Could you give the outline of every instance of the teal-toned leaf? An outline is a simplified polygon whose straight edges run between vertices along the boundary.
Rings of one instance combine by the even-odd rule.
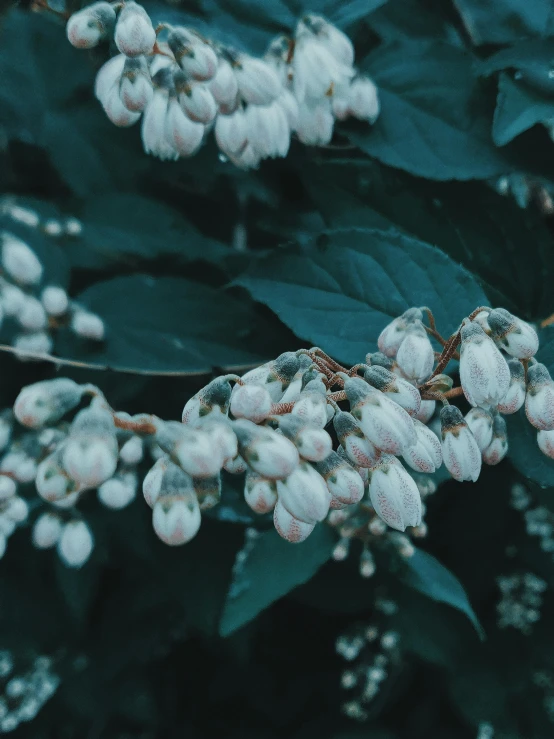
[[[255,299],[269,306],[299,337],[320,347],[339,359],[353,364],[362,360],[368,351],[374,351],[378,335],[388,322],[411,306],[427,305],[433,310],[440,330],[448,336],[474,308],[486,302],[485,295],[474,277],[439,250],[424,243],[397,233],[367,229],[346,229],[326,232],[303,249],[281,253],[260,261],[236,281],[247,288]]]
[[[315,573],[330,557],[336,538],[330,527],[319,524],[305,542],[298,544],[292,544],[284,540],[272,529],[261,534],[255,539],[246,559],[234,573],[219,625],[219,633],[223,636],[227,636],[256,617],[260,612],[298,586],[311,578]]]
[[[551,94],[554,90],[554,80],[550,74],[554,66],[554,39],[534,39],[525,40],[503,49],[485,59],[477,61],[474,66],[476,73],[483,76],[489,76],[496,72],[511,69],[517,70],[519,79],[540,91]]]
[[[537,124],[554,118],[554,99],[546,98],[538,92],[515,82],[505,73],[501,73],[499,80],[499,89],[496,108],[493,123],[493,136],[495,143],[499,146],[503,146],[522,133]]]
[[[504,44],[520,40],[529,37],[546,37],[554,34],[554,18],[551,5],[543,0],[455,0],[455,5],[474,44]]]
[[[483,630],[472,608],[464,589],[456,577],[433,556],[422,550],[416,550],[415,554],[407,560],[400,576],[404,583],[434,600],[445,603],[457,609],[466,615],[480,636],[484,636]]]

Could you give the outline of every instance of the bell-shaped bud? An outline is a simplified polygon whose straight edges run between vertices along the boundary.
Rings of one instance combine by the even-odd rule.
[[[37,462],[35,458],[22,449],[13,445],[0,462],[0,472],[11,475],[17,482],[26,483],[33,482],[37,473]]]
[[[235,475],[239,474],[243,474],[248,470],[248,466],[244,460],[241,456],[237,454],[234,458],[229,460],[225,462],[223,468],[227,472]]]
[[[64,468],[62,458],[64,447],[60,446],[55,451],[39,463],[37,471],[35,484],[38,494],[45,500],[49,502],[54,502],[63,499],[76,491],[78,486],[70,477]]]
[[[406,335],[397,351],[396,359],[398,366],[403,374],[408,380],[419,383],[426,381],[432,373],[434,365],[434,351],[428,335],[421,321],[416,321],[408,327]]]
[[[347,103],[349,114],[360,120],[364,120],[372,124],[377,120],[380,110],[380,106],[377,87],[371,79],[365,76],[356,76],[352,81],[345,96]]]
[[[168,129],[169,95],[168,90],[162,86],[155,86],[153,98],[145,110],[142,122],[141,135],[144,151],[165,160],[177,160],[179,155],[172,142],[173,132],[176,125],[175,120],[171,120],[172,131],[170,138]],[[172,106],[173,113],[180,122],[179,114],[186,119],[174,97],[171,101],[176,104]],[[162,82],[167,71],[163,69],[154,76],[153,81],[157,85],[158,81],[157,76],[161,74],[160,83]],[[182,136],[182,132],[178,135]]]
[[[525,401],[525,410],[528,420],[536,429],[547,431],[554,429],[554,385],[549,372],[544,364],[536,363],[528,367],[527,384],[527,389]]]
[[[15,318],[23,328],[29,331],[38,331],[46,328],[48,323],[47,315],[41,303],[38,299],[31,296],[27,296],[23,304],[21,311]]]
[[[100,485],[114,475],[117,466],[118,456],[118,447],[113,417],[111,412],[100,403],[93,401],[89,407],[79,412],[73,421],[68,438],[63,451],[63,465],[70,477],[82,487],[92,488]]]
[[[201,511],[213,508],[220,502],[222,485],[221,482],[221,477],[219,474],[212,477],[197,478],[193,479],[193,486]]]
[[[2,515],[10,519],[15,523],[22,523],[27,519],[29,512],[29,508],[25,499],[16,495],[11,497],[6,501],[4,503],[2,507]]]
[[[275,481],[265,478],[249,469],[246,474],[244,492],[244,498],[249,507],[256,513],[263,514],[271,512],[274,508],[277,501],[277,489]]]
[[[280,503],[297,519],[309,523],[314,523],[323,520],[328,513],[331,500],[331,495],[323,478],[309,463],[301,462],[297,468],[284,480],[277,481],[277,491]]]
[[[163,455],[156,462],[146,475],[143,481],[143,495],[148,505],[152,508],[161,494],[174,496],[176,497],[188,495],[194,491],[192,478],[177,465],[171,461],[168,455]]]
[[[2,245],[1,250],[1,261],[2,267],[11,278],[22,285],[34,285],[40,282],[43,272],[43,267],[36,255],[27,244],[17,237],[12,234],[4,231],[1,236]]]
[[[239,453],[251,468],[259,474],[269,479],[283,479],[292,473],[299,463],[299,456],[298,451],[292,442],[281,434],[266,427],[259,426],[245,419],[239,419],[232,424],[238,440]]]
[[[542,452],[544,454],[554,460],[554,430],[546,431],[542,430],[537,433],[537,441],[539,448]]]
[[[484,450],[482,454],[484,462],[489,465],[496,465],[505,457],[508,451],[508,444],[507,427],[505,419],[497,413],[494,418],[492,440],[488,447]]]
[[[211,80],[215,75],[218,68],[218,57],[212,48],[193,33],[183,27],[172,29],[167,38],[167,42],[177,62],[185,74],[193,79],[202,81]]]
[[[498,405],[504,398],[510,386],[510,371],[506,361],[492,340],[488,337],[479,324],[467,322],[461,330],[460,369],[460,378],[463,391],[470,405],[486,408]]]
[[[474,437],[481,452],[482,452],[491,444],[493,436],[493,415],[488,410],[478,407],[474,407],[465,415],[465,420],[470,430]]]
[[[524,405],[526,393],[525,376],[525,370],[520,360],[516,359],[508,359],[508,365],[510,372],[510,385],[506,394],[497,407],[498,411],[503,414],[512,414],[518,411]]]
[[[17,486],[14,480],[6,475],[0,475],[0,502],[3,502],[15,495],[17,490]]]
[[[420,495],[416,483],[398,460],[393,455],[384,455],[375,467],[369,471],[369,493],[372,504],[378,516],[388,525],[400,531],[404,531],[407,526],[418,526],[421,522],[422,509]]]
[[[220,449],[217,449],[213,439],[205,429],[194,429],[177,422],[165,422],[160,424],[155,438],[160,447],[188,474],[192,477],[213,477],[219,473],[223,465],[224,460]]]
[[[333,423],[338,438],[349,460],[356,465],[366,468],[373,466],[379,459],[381,452],[374,445],[364,434],[359,423],[355,419],[352,414],[341,411],[337,411],[334,416]]]
[[[425,473],[433,473],[442,465],[442,453],[440,441],[434,432],[416,419],[414,423],[417,436],[417,443],[404,450],[403,455],[404,461],[414,470]]]
[[[301,363],[299,358],[294,352],[285,352],[277,357],[270,365],[270,369],[265,384],[274,402],[280,401],[283,393],[289,386],[295,377],[300,368]]]
[[[327,486],[332,498],[330,507],[335,509],[337,502],[341,506],[353,505],[361,501],[364,494],[364,482],[360,474],[351,465],[346,462],[334,451],[327,458],[320,462],[314,464],[314,468],[323,478],[326,482]]]
[[[143,56],[126,59],[119,87],[119,95],[122,103],[129,111],[136,112],[141,112],[145,109],[152,99],[153,95],[153,88],[147,64]]]
[[[406,337],[408,329],[411,326],[417,321],[421,321],[423,314],[419,308],[410,308],[403,314],[395,319],[385,327],[379,336],[377,342],[380,351],[387,357],[395,357],[401,344]]]
[[[299,118],[299,106],[297,101],[293,94],[288,89],[283,89],[277,101],[284,113],[290,130],[292,132],[297,130]]]
[[[176,98],[170,97],[168,105],[165,120],[165,136],[170,148],[166,154],[151,150],[163,159],[173,157],[172,150],[182,157],[187,157],[191,156],[198,151],[204,139],[205,129],[204,125],[193,120],[186,115]]]
[[[226,376],[216,378],[198,392],[185,404],[182,415],[182,424],[189,424],[199,419],[207,416],[215,411],[226,415],[229,409],[231,394],[231,386]]]
[[[416,443],[417,438],[413,421],[406,411],[381,392],[370,386],[360,378],[348,378],[344,385],[344,390],[351,405],[351,413],[358,421],[365,436],[381,451],[391,454],[401,454],[404,449]]]
[[[120,460],[126,465],[130,466],[134,466],[138,464],[143,460],[144,450],[143,440],[139,436],[133,435],[123,443],[119,451]]]
[[[219,149],[226,155],[231,157],[244,150],[248,142],[249,126],[243,110],[239,109],[228,115],[218,115],[215,125],[215,136]]]
[[[34,523],[32,533],[32,541],[34,546],[39,549],[45,549],[50,548],[56,545],[61,535],[63,528],[62,522],[58,515],[48,512],[40,515]]]
[[[331,107],[331,103],[328,98],[324,97],[315,101],[305,101],[299,105],[296,131],[299,141],[308,146],[325,146],[329,144],[333,136],[334,125],[335,121]]]
[[[48,424],[54,423],[61,419],[66,413],[74,408],[80,403],[82,395],[82,387],[69,378],[57,378],[52,380],[38,382],[23,388],[19,394],[14,404],[14,414],[20,423],[31,428],[40,428]]]
[[[303,101],[328,97],[343,89],[354,75],[354,70],[351,63],[345,63],[329,52],[326,43],[320,39],[318,34],[313,32],[313,26],[303,18],[297,26],[294,54],[292,60],[294,93],[299,101]]]
[[[535,355],[539,347],[539,340],[535,329],[529,324],[514,316],[505,309],[499,308],[491,311],[488,315],[488,322],[493,340],[509,355],[519,359],[528,359]]]
[[[327,405],[326,397],[319,392],[311,390],[307,388],[302,391],[291,412],[295,416],[305,421],[324,428],[328,422]]]
[[[450,405],[442,408],[440,415],[441,423],[443,462],[454,479],[458,481],[470,480],[474,482],[478,479],[481,469],[481,453],[476,440],[463,417],[459,409]]]
[[[268,391],[263,385],[251,384],[245,384],[243,385],[235,385],[232,392],[231,401],[231,413],[236,418],[245,418],[257,424],[262,423],[270,414],[272,404],[272,400]]]
[[[87,49],[94,47],[102,40],[108,37],[114,27],[116,19],[116,14],[114,8],[110,3],[101,1],[94,3],[73,14],[69,19],[66,28],[66,32],[68,39],[73,46],[77,48]]]
[[[105,334],[105,327],[102,319],[98,316],[92,313],[79,308],[73,312],[70,324],[70,328],[77,336],[94,341],[103,341]]]
[[[227,418],[223,416],[217,417],[217,413],[212,416],[196,424],[196,428],[206,432],[212,441],[213,447],[221,456],[223,464],[235,458],[238,453],[238,441],[231,424]]]
[[[48,286],[41,292],[41,302],[48,315],[55,317],[63,316],[67,312],[69,305],[69,299],[67,293],[63,288],[56,286]]]
[[[306,540],[315,527],[315,523],[306,523],[295,518],[282,504],[278,499],[274,509],[273,519],[275,528],[277,532],[282,538],[291,543],[300,543]]]
[[[176,546],[184,544],[192,540],[199,530],[201,522],[201,513],[197,498],[192,490],[185,493],[176,495],[169,492],[163,492],[157,499],[153,508],[152,520],[155,533],[163,542],[171,546]]]
[[[238,87],[239,96],[247,103],[257,106],[266,106],[278,98],[282,89],[281,83],[276,73],[271,66],[261,59],[242,54],[238,58],[234,69]]]
[[[419,421],[426,424],[430,421],[433,416],[435,412],[436,406],[436,401],[432,400],[422,400],[419,413],[414,417]]]
[[[421,396],[417,388],[407,381],[399,377],[389,370],[382,366],[374,365],[365,370],[364,375],[364,379],[371,385],[382,392],[387,394],[387,397],[395,402],[403,408],[413,417],[417,417],[421,407]]]
[[[131,503],[135,498],[138,485],[138,479],[137,474],[133,471],[119,471],[110,479],[100,485],[97,492],[99,500],[105,507],[116,510],[121,510]]]
[[[280,417],[279,422],[279,428],[284,435],[294,443],[299,452],[300,456],[306,460],[315,462],[323,460],[329,455],[332,450],[332,439],[326,431],[317,425],[306,422],[296,416],[288,414]]]
[[[66,566],[74,568],[79,568],[85,564],[89,559],[94,547],[94,540],[90,529],[84,521],[73,520],[65,524],[57,544],[57,549],[59,557]]]
[[[127,0],[120,11],[115,28],[115,43],[120,52],[129,57],[134,57],[146,54],[150,54],[156,41],[156,34],[149,16],[144,8],[132,0]]]
[[[174,77],[175,88],[178,95],[178,101],[184,113],[193,121],[198,123],[209,124],[214,120],[218,112],[216,103],[207,84],[191,81],[183,72],[178,72]]]
[[[209,89],[221,113],[230,113],[234,111],[236,106],[238,91],[238,83],[233,69],[230,63],[226,60],[220,58],[215,76],[209,81]]]

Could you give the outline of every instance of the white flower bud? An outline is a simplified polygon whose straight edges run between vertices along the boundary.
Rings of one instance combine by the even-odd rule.
[[[42,304],[48,315],[56,317],[65,314],[69,306],[69,299],[67,293],[63,288],[54,286],[48,286],[42,291],[41,298]]]
[[[2,514],[16,523],[22,523],[27,519],[29,511],[27,502],[22,498],[18,496],[12,496],[3,504]]]
[[[277,490],[275,481],[269,480],[259,475],[251,470],[248,469],[245,480],[244,497],[247,504],[254,512],[261,514],[270,513],[273,509],[277,501]]]
[[[40,301],[32,296],[26,296],[20,312],[15,318],[23,328],[29,331],[39,331],[46,328],[48,321],[46,313]]]
[[[539,447],[543,454],[544,454],[554,460],[554,430],[546,431],[542,430],[538,431],[537,438],[537,442]]]
[[[295,518],[288,511],[278,499],[274,509],[274,514],[273,519],[275,528],[278,534],[284,539],[291,543],[299,543],[305,541],[312,532],[316,523],[306,523]]]
[[[164,455],[158,459],[152,468],[148,472],[143,481],[143,495],[148,505],[152,508],[161,494],[176,496],[187,496],[194,491],[192,478],[169,459],[168,455]]]
[[[231,474],[243,474],[248,470],[248,466],[244,460],[239,454],[236,457],[225,462],[223,468],[227,472]]]
[[[229,115],[218,115],[215,125],[215,135],[218,146],[221,151],[228,156],[233,156],[244,150],[248,141],[249,126],[243,110],[239,109]]]
[[[17,316],[22,309],[27,296],[19,287],[6,282],[0,286],[1,304],[4,315],[13,317]]]
[[[506,394],[502,400],[498,405],[498,412],[505,414],[512,414],[518,411],[523,405],[525,401],[526,390],[525,379],[525,374],[524,367],[518,359],[509,359],[508,364],[510,372],[510,385]]]
[[[205,130],[204,125],[191,119],[185,113],[176,98],[170,98],[165,119],[165,137],[166,143],[159,146],[157,152],[152,147],[152,153],[157,155],[164,159],[176,158],[174,152],[179,156],[186,157],[193,155],[199,148],[203,141]]]
[[[77,48],[87,49],[96,46],[99,42],[107,37],[115,25],[116,16],[114,8],[107,2],[97,2],[84,8],[70,17],[66,27],[66,32],[68,39],[73,46]]]
[[[296,32],[297,36],[301,38],[305,35],[315,35],[320,44],[338,60],[348,66],[352,66],[354,62],[354,47],[349,37],[321,16],[309,14],[311,15],[305,15],[299,23]]]
[[[296,131],[299,141],[308,146],[325,146],[330,143],[333,135],[334,119],[330,101],[326,98],[322,98],[321,100],[305,102],[299,105]]]
[[[22,450],[12,448],[3,458],[0,463],[0,471],[13,476],[17,482],[26,483],[34,481],[37,471],[37,463],[35,459]]]
[[[245,419],[239,419],[233,423],[233,429],[237,436],[240,454],[251,468],[260,475],[270,479],[281,479],[290,475],[299,463],[299,456],[298,451],[292,442],[277,432],[265,427],[258,426]]]
[[[49,334],[44,331],[40,331],[16,336],[12,342],[12,346],[16,349],[16,356],[22,361],[30,361],[34,358],[26,356],[27,353],[36,354],[44,354],[49,355],[53,347],[53,342]]]
[[[218,105],[221,113],[230,113],[234,111],[237,102],[238,88],[238,83],[234,71],[229,62],[223,59],[219,59],[216,73],[209,83],[209,89],[215,101]]]
[[[68,217],[65,222],[64,227],[65,235],[73,237],[77,237],[81,235],[83,231],[83,225],[81,221],[74,217]]]
[[[369,491],[371,502],[378,516],[388,525],[403,532],[407,526],[418,526],[421,522],[422,509],[420,495],[416,483],[395,457],[390,455],[383,455],[378,464],[369,471]]]
[[[382,392],[386,393],[388,398],[394,401],[408,412],[413,417],[417,417],[421,407],[421,395],[417,388],[407,381],[399,377],[384,367],[380,366],[371,366],[364,373],[364,379],[371,385]]]
[[[351,62],[345,63],[329,49],[334,45],[327,40],[322,40],[306,20],[302,19],[297,26],[296,35],[296,45],[292,62],[293,74],[294,93],[299,101],[306,99],[321,99],[340,91],[345,87],[353,76],[354,72]]]
[[[213,477],[219,473],[223,465],[224,460],[222,450],[218,448],[210,434],[205,429],[194,429],[177,422],[163,422],[156,435],[156,441],[165,452],[188,474],[192,477]]]
[[[40,282],[43,272],[43,266],[36,255],[27,244],[14,235],[4,231],[1,236],[2,240],[1,257],[2,266],[8,275],[17,282],[24,285],[34,285]]]
[[[50,501],[52,505],[58,508],[63,509],[69,509],[75,506],[79,500],[81,491],[77,491],[68,494],[64,497],[54,500]]]
[[[425,424],[429,422],[433,416],[435,412],[436,406],[436,401],[432,400],[422,400],[419,412],[415,417],[416,419]]]
[[[286,390],[281,398],[280,403],[295,403],[299,398],[302,391],[303,377],[303,372],[299,372],[295,377]]]
[[[141,130],[142,141],[145,152],[158,157],[163,160],[176,160],[180,156],[168,137],[168,133],[177,135],[179,130],[176,122],[183,126],[180,116],[186,118],[175,99],[176,106],[172,106],[172,117],[170,122],[167,121],[168,116],[169,96],[167,90],[160,88],[155,88],[153,98],[146,108],[144,113]],[[188,134],[183,140],[183,144],[188,143],[189,139]]]
[[[435,433],[419,421],[415,420],[414,423],[417,436],[417,443],[412,446],[405,449],[402,456],[407,464],[413,469],[425,473],[433,473],[442,465],[442,454],[441,445],[439,440]]]
[[[528,359],[535,355],[539,347],[539,340],[535,329],[529,324],[514,316],[505,309],[499,308],[488,313],[488,323],[490,327],[491,336],[494,340],[507,354],[520,359]]]
[[[332,450],[332,439],[326,431],[318,426],[304,421],[298,417],[287,414],[279,417],[279,428],[282,433],[294,443],[298,450],[301,457],[309,461],[320,461],[326,458]]]
[[[129,111],[136,112],[142,112],[150,102],[153,96],[153,88],[147,64],[144,57],[126,58],[119,86],[119,96],[123,104]]]
[[[155,533],[163,542],[171,546],[179,546],[192,540],[199,530],[201,522],[201,513],[197,498],[192,491],[178,495],[168,493],[162,493],[155,502],[153,509],[152,520]]]
[[[495,465],[502,461],[508,452],[508,443],[506,422],[502,416],[496,414],[494,419],[492,440],[489,446],[483,452],[483,461],[489,465]]]
[[[396,359],[398,366],[403,374],[408,380],[419,383],[425,382],[429,378],[433,371],[434,363],[434,351],[428,335],[421,321],[416,321],[408,327],[406,336],[401,343],[397,353]]]
[[[218,417],[215,413],[207,419],[196,424],[196,427],[205,431],[209,435],[214,449],[218,451],[223,461],[223,464],[235,458],[238,452],[238,441],[231,424],[225,416]]]
[[[321,462],[314,464],[315,469],[325,480],[329,491],[332,497],[331,508],[334,508],[337,503],[343,506],[355,504],[362,500],[364,493],[364,483],[359,473],[347,463],[336,453],[332,452],[326,459]]]
[[[23,388],[19,394],[14,404],[14,414],[18,421],[25,426],[32,428],[40,428],[46,425],[54,423],[61,419],[66,413],[74,408],[80,403],[82,395],[82,388],[70,378],[57,378],[52,380],[38,382]]]
[[[458,481],[470,480],[474,482],[478,479],[481,469],[481,453],[476,440],[463,417],[459,409],[450,405],[442,408],[440,414],[442,430],[442,448],[444,464],[454,479]]]
[[[194,34],[183,28],[177,28],[172,30],[168,36],[167,42],[178,64],[186,75],[201,81],[211,80],[215,75],[218,68],[218,59],[213,49]]]
[[[300,395],[293,408],[291,414],[305,421],[324,428],[328,422],[327,411],[327,402],[325,396],[320,393],[305,389]]]
[[[231,393],[231,387],[227,378],[223,376],[214,379],[193,396],[185,405],[182,414],[182,424],[190,424],[213,413],[217,416],[220,414],[227,414],[230,405]]]
[[[120,11],[115,28],[115,43],[120,52],[129,57],[133,57],[150,53],[156,41],[156,34],[149,17],[144,8],[132,0],[127,0]]]
[[[57,549],[59,557],[66,566],[74,568],[79,568],[87,562],[91,554],[94,547],[94,542],[91,530],[84,521],[70,521],[64,525],[62,532],[57,545]]]
[[[372,124],[378,119],[380,108],[377,87],[369,77],[359,76],[353,80],[346,94],[349,113],[357,119],[366,121]]]
[[[211,93],[208,85],[200,82],[192,82],[186,78],[184,74],[180,73],[174,78],[180,106],[189,119],[197,123],[208,124],[214,120],[217,114],[217,105]]]
[[[347,456],[355,465],[367,468],[373,466],[378,460],[381,454],[380,450],[375,447],[373,443],[366,438],[359,424],[351,414],[341,411],[337,411],[334,416],[333,423],[338,438]]]
[[[90,488],[98,486],[113,476],[117,466],[118,456],[118,448],[113,417],[111,412],[93,401],[90,407],[79,412],[73,421],[63,453],[63,465],[68,473],[80,486]]]
[[[56,545],[61,535],[63,526],[61,519],[55,514],[47,512],[40,515],[35,522],[32,532],[32,541],[34,546],[39,549],[45,549],[50,548]]]
[[[109,120],[115,125],[119,127],[129,127],[133,125],[139,120],[140,116],[139,112],[130,111],[122,102],[117,83],[106,93],[105,97],[101,100],[102,106]]]
[[[221,478],[219,474],[212,477],[195,478],[193,481],[194,489],[201,511],[213,508],[220,503],[222,487]]]
[[[460,369],[460,377],[462,388],[467,399],[471,405],[486,408],[497,405],[502,401],[510,386],[510,371],[506,361],[491,339],[487,336],[479,324],[473,323],[466,323],[461,330]]]
[[[115,476],[100,485],[97,492],[98,498],[103,505],[110,509],[119,510],[124,508],[132,502],[135,498],[138,485],[138,479],[135,472],[118,472]]]
[[[465,420],[470,430],[474,437],[481,452],[482,452],[491,444],[493,436],[493,416],[489,411],[479,407],[474,407],[465,415]]]
[[[311,465],[301,461],[299,465],[285,480],[277,482],[277,491],[280,502],[295,518],[306,523],[313,523],[323,520],[328,513],[331,500],[331,495],[323,478]]]
[[[0,535],[1,535],[7,538],[12,535],[16,528],[16,522],[11,518],[3,514],[0,514]]]
[[[39,464],[36,475],[36,488],[39,495],[45,500],[49,502],[54,502],[65,498],[75,492],[77,485],[69,476],[63,467],[62,460],[63,446],[60,446]]]
[[[95,96],[103,105],[109,94],[114,89],[118,90],[122,73],[125,66],[126,58],[124,54],[120,54],[111,58],[106,62],[102,66],[97,73],[95,80],[94,89]]]
[[[43,224],[43,231],[49,236],[55,238],[62,236],[63,232],[62,224],[56,219],[52,218],[46,220]]]
[[[290,131],[296,131],[299,119],[299,106],[293,94],[288,89],[283,89],[277,101],[283,110],[289,127]]]
[[[372,387],[360,378],[349,378],[345,381],[344,389],[351,406],[351,413],[358,422],[365,436],[381,451],[391,454],[400,454],[408,447],[416,443],[417,439],[415,428],[412,420],[406,411],[381,392]]]
[[[70,326],[72,331],[80,337],[97,341],[103,341],[105,334],[105,328],[102,319],[96,315],[87,311],[78,308],[74,313],[72,317]]]
[[[547,369],[544,364],[537,363],[528,367],[528,381],[525,402],[525,412],[530,423],[539,430],[549,431],[554,429],[554,384]]]
[[[143,441],[139,436],[133,435],[120,447],[119,454],[120,459],[125,465],[134,466],[141,462],[143,458]]]
[[[263,60],[242,53],[238,58],[234,69],[240,97],[247,103],[257,106],[268,105],[279,97],[282,89],[282,85],[275,71]]]
[[[245,418],[257,424],[261,423],[269,416],[272,405],[272,399],[267,389],[263,385],[249,384],[243,385],[235,385],[232,392],[230,410],[235,418]]]
[[[14,480],[6,475],[0,475],[0,502],[5,501],[15,495],[17,488],[17,486]]]
[[[0,412],[0,451],[4,451],[8,445],[11,439],[13,423],[12,418],[12,413],[10,409],[6,411]]]
[[[385,327],[379,336],[377,342],[379,350],[387,357],[395,357],[401,344],[406,337],[409,328],[417,321],[421,321],[423,314],[419,308],[410,308],[403,314],[395,319]]]
[[[275,101],[266,106],[251,105],[246,109],[245,114],[249,143],[261,158],[286,157],[290,144],[290,130],[285,112],[276,100]]]

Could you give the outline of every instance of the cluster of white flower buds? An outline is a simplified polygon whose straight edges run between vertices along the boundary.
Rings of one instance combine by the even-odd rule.
[[[542,695],[542,704],[545,711],[550,722],[554,723],[554,676],[551,670],[546,669],[542,669],[533,673],[533,685],[541,691]]]
[[[505,175],[488,182],[495,191],[504,196],[511,196],[520,208],[524,209],[528,208],[531,204],[535,205],[545,216],[550,217],[554,214],[554,186],[548,180],[526,173],[518,173]]]
[[[341,686],[351,694],[355,692],[356,698],[350,698],[342,704],[342,711],[348,717],[362,722],[368,718],[367,707],[377,696],[383,684],[389,677],[401,660],[401,652],[399,634],[386,627],[387,620],[397,612],[398,606],[393,600],[380,596],[375,599],[373,607],[373,616],[370,622],[356,625],[348,632],[338,637],[335,647],[337,654],[350,664],[341,677]]]
[[[549,553],[554,559],[554,514],[544,506],[534,504],[530,492],[520,483],[515,483],[511,489],[511,506],[515,509],[523,513],[524,520],[527,534],[531,537],[536,537],[539,542],[540,549],[544,552]]]
[[[540,619],[540,610],[543,600],[543,593],[547,587],[547,583],[532,573],[527,572],[497,577],[497,583],[502,595],[501,599],[497,606],[497,623],[500,628],[512,627],[527,635],[531,633],[533,625]]]
[[[45,704],[54,694],[59,686],[60,680],[59,676],[52,670],[53,662],[51,658],[46,656],[40,656],[34,659],[31,665],[23,671],[19,671],[15,675],[15,662],[14,655],[8,650],[1,650],[0,655],[0,733],[12,733],[19,725],[33,720]]]
[[[494,739],[495,733],[493,725],[489,722],[479,722],[478,729],[476,739]]]
[[[7,195],[0,198],[0,215],[8,218],[15,223],[40,232],[40,233],[53,239],[68,237],[75,238],[81,236],[83,229],[83,224],[79,219],[73,216],[65,216],[57,218],[49,216],[44,216],[34,208],[22,203],[18,198],[12,195]]]
[[[46,283],[43,265],[31,247],[19,236],[7,229],[1,229],[0,234],[0,324],[9,323],[16,329],[12,342],[18,357],[23,360],[33,359],[32,354],[50,354],[53,348],[55,331],[66,325],[76,336],[100,342],[104,338],[105,328],[101,318],[69,298],[64,288],[59,285]],[[2,214],[17,223],[33,228],[41,226],[43,231],[51,230],[51,236],[59,236],[56,229],[73,229],[77,235],[78,220],[72,218],[62,226],[61,222],[52,220],[41,221],[36,211],[17,205],[11,201],[5,201],[1,206]]]
[[[131,0],[124,3],[95,2],[71,16],[67,25],[67,37],[76,48],[90,48],[113,36],[119,54],[105,63],[96,76],[95,93],[110,120],[117,126],[130,127],[142,117],[142,140],[145,151],[164,160],[173,160],[195,154],[213,128],[222,157],[245,169],[256,168],[263,159],[287,156],[293,132],[305,145],[326,145],[332,140],[335,121],[354,117],[373,124],[379,113],[377,89],[370,79],[359,74],[354,67],[354,49],[349,37],[320,16],[307,15],[298,22],[293,38],[280,36],[272,42],[263,58],[257,58],[207,39],[190,28],[159,24],[156,30],[143,6]]]

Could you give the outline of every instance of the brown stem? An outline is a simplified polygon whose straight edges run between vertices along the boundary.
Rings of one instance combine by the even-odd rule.
[[[432,378],[439,374],[441,374],[453,357],[456,352],[456,349],[460,342],[461,329],[449,339],[444,347],[441,357],[436,368],[431,377]]]
[[[332,393],[328,396],[327,395],[327,399],[336,402],[345,401],[347,398],[346,394],[344,390],[343,390]]]
[[[154,422],[145,421],[141,422],[137,422],[121,419],[114,413],[114,423],[116,427],[125,430],[141,435],[155,435],[157,428]]]
[[[476,308],[468,317],[470,321],[473,321],[478,314],[482,311],[490,311],[491,310],[489,306],[481,306],[477,308]]]
[[[333,369],[336,372],[347,372],[347,369],[341,365],[324,352],[320,348],[316,347],[311,351],[316,355],[317,355],[325,361],[329,367]]]
[[[448,399],[461,396],[463,395],[463,390],[461,386],[459,387],[453,388],[444,393],[443,396]]]
[[[269,415],[281,415],[289,413],[293,410],[295,403],[293,402],[287,402],[285,403],[276,403],[272,404]]]
[[[442,402],[445,406],[449,404],[445,394],[441,393],[437,391],[426,390],[421,392],[421,396],[422,400],[433,400]]]

